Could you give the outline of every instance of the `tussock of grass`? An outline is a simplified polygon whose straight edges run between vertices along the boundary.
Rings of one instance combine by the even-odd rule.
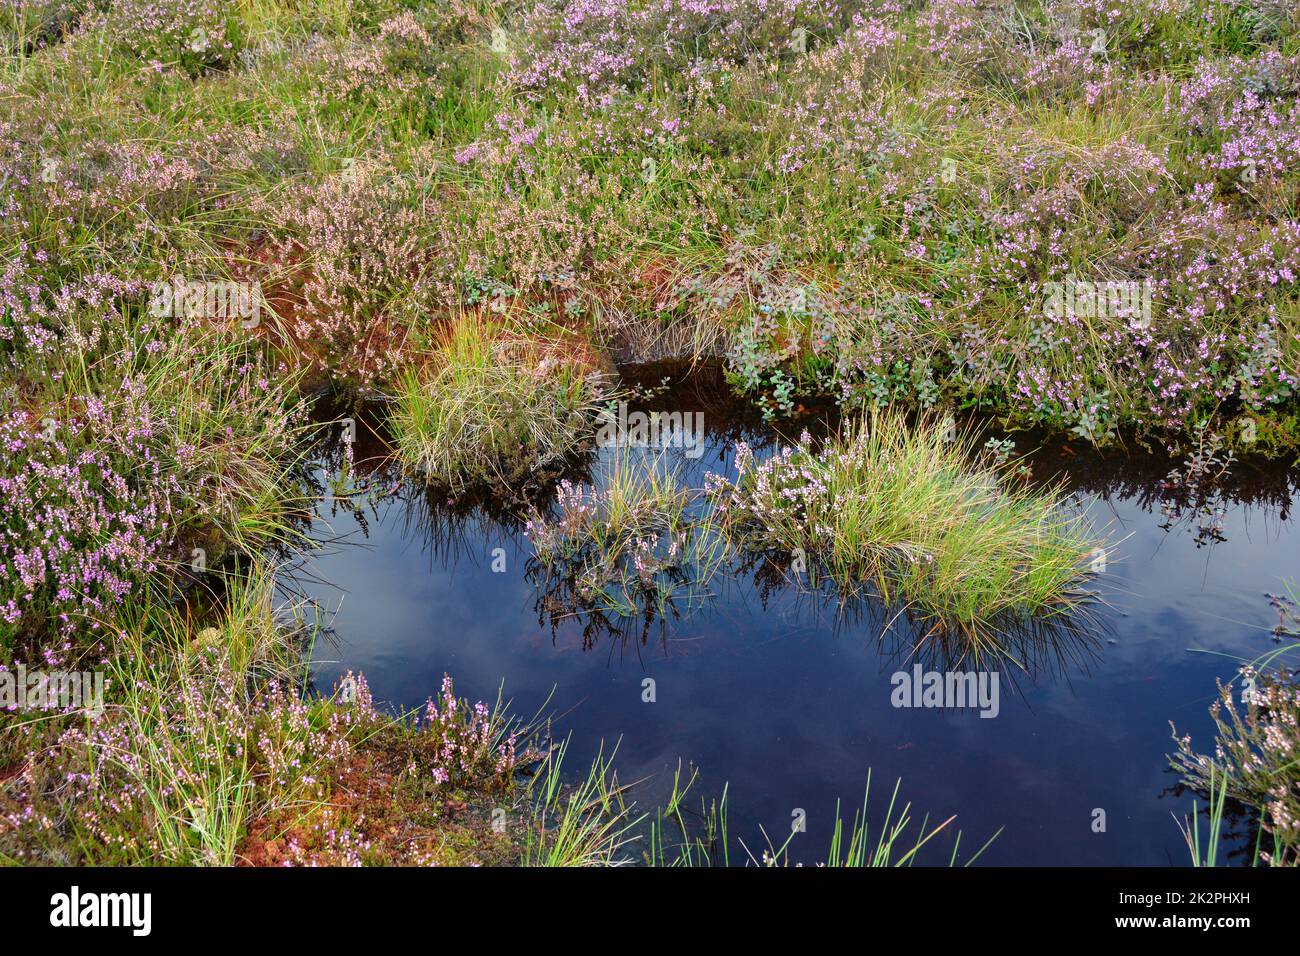
[[[399,385],[392,421],[400,457],[432,483],[458,490],[491,482],[512,482],[565,460],[590,440],[590,421],[598,407],[598,376],[589,368],[538,339],[516,338],[469,316],[451,324],[441,337],[427,367],[406,372]]]
[[[554,515],[532,514],[527,527],[540,566],[561,585],[557,589],[576,614],[590,609],[630,617],[667,614],[679,596],[690,602],[703,595],[726,555],[726,546],[709,520],[693,513],[694,495],[662,455],[645,455],[626,448],[614,456],[592,488],[580,488],[561,481]]]
[[[1096,547],[1080,518],[1069,515],[1053,494],[1009,486],[993,468],[973,464],[969,436],[950,437],[947,428],[926,425],[913,429],[890,413],[874,412],[856,421],[823,449],[815,451],[809,437],[760,464],[745,445],[738,446],[736,484],[721,479],[711,488],[733,537],[743,548],[784,551],[806,562],[811,577],[828,579],[846,593],[872,585],[886,601],[905,603],[919,616],[981,638],[989,634],[991,624],[1008,615],[1050,616],[1078,604],[1084,562]]]
[[[606,757],[602,748],[593,761],[586,777],[572,785],[568,784],[562,769],[568,740],[551,750],[530,789],[532,804],[529,828],[524,841],[522,863],[529,866],[550,867],[595,866],[620,866],[630,861],[623,849],[636,838],[631,833],[644,817],[634,814],[625,800],[625,787],[619,784],[612,764],[617,747]]]

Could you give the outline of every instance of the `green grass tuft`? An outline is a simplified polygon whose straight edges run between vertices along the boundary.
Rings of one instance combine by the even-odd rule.
[[[1080,516],[1071,516],[1053,493],[1012,486],[991,466],[974,464],[970,437],[931,423],[912,429],[893,414],[875,411],[850,424],[842,434],[817,451],[808,436],[764,463],[757,463],[745,446],[739,446],[737,483],[722,481],[712,490],[734,541],[745,549],[782,551],[805,563],[812,579],[828,580],[848,594],[873,586],[885,601],[905,604],[918,616],[977,638],[988,637],[992,624],[1009,615],[1054,616],[1079,605],[1085,562],[1097,546]]]
[[[392,421],[400,457],[433,484],[460,490],[489,483],[518,481],[545,468],[559,465],[590,441],[590,423],[598,407],[598,374],[539,340],[513,337],[468,317],[450,325],[427,367],[407,371],[400,381]]]

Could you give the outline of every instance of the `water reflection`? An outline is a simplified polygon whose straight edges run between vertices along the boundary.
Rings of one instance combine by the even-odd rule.
[[[1088,618],[1026,625],[1005,635],[1010,657],[997,667],[1005,697],[995,720],[961,708],[901,709],[890,704],[891,675],[920,665],[926,672],[968,668],[960,642],[921,631],[907,616],[868,600],[847,603],[797,584],[780,556],[738,557],[702,596],[648,617],[594,614],[576,605],[564,578],[540,574],[524,531],[524,510],[441,495],[403,483],[374,422],[358,411],[357,438],[349,457],[332,444],[318,458],[323,497],[311,533],[329,546],[301,561],[302,590],[330,613],[338,638],[317,648],[315,675],[323,687],[347,669],[365,671],[378,697],[399,706],[418,706],[448,671],[464,693],[490,698],[503,681],[519,712],[531,714],[551,695],[577,755],[619,738],[622,778],[648,777],[641,799],[646,805],[666,796],[679,758],[701,769],[704,789],[730,784],[733,830],[747,836],[788,826],[792,808],[807,809],[808,830],[792,846],[796,858],[815,860],[826,845],[837,799],[857,801],[869,767],[883,780],[903,779],[905,792],[921,812],[952,814],[975,846],[1003,825],[1007,828],[983,859],[992,864],[1182,864],[1188,859],[1172,817],[1188,814],[1192,803],[1167,770],[1170,719],[1208,749],[1216,678],[1231,676],[1237,662],[1271,649],[1277,616],[1264,592],[1280,592],[1300,554],[1289,513],[1296,477],[1284,469],[1240,461],[1202,490],[1168,481],[1179,462],[1156,452],[1117,459],[1074,444],[1014,433],[1035,481],[1062,482],[1095,523],[1123,542],[1107,565],[1105,599]],[[732,443],[741,438],[763,453],[783,439],[730,401],[720,377],[705,369],[682,390],[653,395],[645,405],[705,412],[706,453],[681,462],[684,482],[700,488],[705,472],[729,469]],[[349,467],[368,493],[348,500],[329,494],[327,480]],[[810,409],[782,429],[786,437],[835,423],[827,409]],[[594,451],[567,475],[576,482],[598,481],[602,457]],[[1213,540],[1198,540],[1198,518],[1206,504],[1223,511]],[[554,504],[550,488],[531,489],[531,505],[544,510]],[[1093,810],[1107,810],[1107,832],[1092,832]],[[656,703],[642,701],[642,680],[658,684]]]

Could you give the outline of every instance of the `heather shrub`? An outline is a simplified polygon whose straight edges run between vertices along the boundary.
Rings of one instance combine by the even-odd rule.
[[[406,11],[382,22],[373,38],[355,39],[326,47],[309,64],[317,76],[321,93],[334,108],[349,112],[360,107],[379,114],[390,113],[397,119],[409,111],[422,116],[424,103],[438,100],[445,90],[443,75],[451,66],[445,54],[445,48],[413,13]]]
[[[1231,798],[1258,809],[1266,839],[1261,841],[1260,857],[1272,866],[1300,866],[1300,744],[1300,689],[1293,674],[1283,668],[1275,670],[1248,666],[1242,669],[1242,690],[1240,706],[1236,701],[1234,683],[1219,685],[1219,698],[1210,708],[1217,729],[1213,756],[1196,753],[1189,736],[1173,735],[1179,749],[1170,761],[1188,786],[1203,794],[1214,794],[1218,785]]]
[[[137,353],[129,343],[80,369],[74,367],[38,409],[6,399],[0,429],[8,452],[0,469],[0,530],[0,644],[9,647],[16,635],[38,636],[46,632],[99,632],[116,607],[153,575],[183,564],[214,562],[230,547],[253,549],[281,538],[287,525],[286,502],[295,496],[291,449],[296,440],[291,383],[272,373],[240,343],[222,343],[216,333],[175,338]]]
[[[512,82],[525,89],[571,88],[583,99],[598,99],[604,94],[634,89],[658,76],[671,77],[704,65],[706,69],[740,66],[752,57],[788,57],[829,39],[845,28],[857,4],[833,0],[708,0],[702,3],[661,0],[645,3],[628,0],[596,0],[579,4],[549,0],[535,5],[523,18],[519,39],[521,46],[511,73]]]
[[[446,229],[451,225],[436,195],[425,190],[415,176],[390,175],[379,166],[358,162],[317,184],[294,187],[285,198],[260,202],[254,207],[268,222],[266,244],[257,257],[266,266],[253,270],[275,303],[280,330],[289,344],[339,379],[373,384],[379,374],[391,374],[409,328],[447,310],[458,290],[459,264]]]
[[[4,588],[1,632],[8,648],[14,635],[56,625],[67,631],[81,624],[97,629],[93,618],[113,608],[147,575],[160,569],[171,541],[170,526],[177,518],[174,500],[180,494],[174,476],[134,489],[131,480],[133,468],[122,461],[143,460],[141,444],[132,437],[115,448],[90,444],[74,452],[58,434],[57,420],[46,432],[24,412],[11,413],[0,426],[9,455],[3,479],[5,543],[0,548],[0,575]],[[119,434],[111,412],[92,401],[88,414],[69,423],[72,431],[111,439]],[[87,621],[73,621],[73,615],[87,615]]]
[[[9,54],[30,54],[40,47],[60,41],[64,34],[74,29],[82,15],[92,8],[89,0],[7,0],[0,8],[0,40]]]
[[[283,620],[275,614],[273,578],[256,572],[244,583],[236,583],[217,625],[199,630],[180,612],[134,604],[123,611],[117,656],[108,662],[107,705],[100,714],[37,722],[6,714],[0,744],[41,757],[0,792],[0,840],[10,861],[80,864],[232,865],[279,839],[281,863],[355,865],[370,862],[408,862],[409,849],[384,846],[387,835],[338,789],[378,751],[400,755],[403,777],[449,794],[468,787],[485,793],[510,788],[518,761],[532,758],[522,742],[527,733],[497,707],[456,698],[449,677],[443,682],[440,699],[408,721],[378,711],[363,676],[347,675],[330,699],[304,697],[298,654],[309,634],[302,619]]]
[[[207,68],[228,68],[236,61],[238,47],[237,18],[230,0],[115,0],[103,15],[103,25],[107,39],[118,48],[148,62],[178,66],[191,75],[197,75]]]
[[[117,328],[157,280],[225,278],[241,270],[246,256],[227,245],[218,249],[212,236],[177,224],[201,222],[222,225],[228,238],[250,231],[233,224],[222,199],[251,180],[282,174],[302,161],[293,144],[268,133],[222,125],[207,130],[185,129],[171,142],[110,142],[103,133],[40,148],[22,141],[22,131],[11,128],[10,152],[0,151],[0,175],[15,185],[0,201],[0,241],[8,253],[0,277],[0,361],[35,377],[61,361],[61,352],[95,353],[107,329]]]
[[[439,786],[449,788],[501,789],[508,786],[521,752],[521,732],[506,725],[499,701],[495,710],[482,701],[472,704],[455,696],[451,676],[444,676],[438,699],[429,698],[417,726],[426,740],[432,779]]]

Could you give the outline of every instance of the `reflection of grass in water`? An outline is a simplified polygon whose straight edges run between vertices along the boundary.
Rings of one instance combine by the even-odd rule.
[[[970,438],[931,425],[909,428],[899,417],[871,412],[818,451],[807,438],[759,465],[744,445],[738,448],[736,483],[718,478],[710,490],[734,544],[745,551],[779,551],[796,557],[813,579],[827,578],[850,597],[869,587],[888,604],[906,604],[913,615],[965,634],[975,650],[996,644],[995,621],[1017,616],[1053,617],[1077,609],[1086,599],[1080,585],[1094,545],[1081,518],[1067,514],[1055,495],[1009,484],[994,467],[970,463],[974,456]]]
[[[889,606],[875,593],[865,589],[846,594],[828,579],[814,580],[793,570],[789,554],[746,554],[729,577],[752,576],[762,608],[770,613],[777,606],[784,617],[806,624],[824,625],[838,637],[878,638],[884,658],[899,665],[922,664],[926,670],[946,671],[960,668],[968,660],[1002,666],[1003,678],[1014,684],[1018,673],[1035,680],[1041,675],[1063,676],[1076,668],[1086,673],[1110,627],[1090,606],[1081,606],[1072,614],[1047,617],[1007,617],[994,623],[996,646],[975,648],[964,631],[938,627],[923,617],[915,617],[907,605]],[[980,650],[991,658],[985,662],[980,658]]]

